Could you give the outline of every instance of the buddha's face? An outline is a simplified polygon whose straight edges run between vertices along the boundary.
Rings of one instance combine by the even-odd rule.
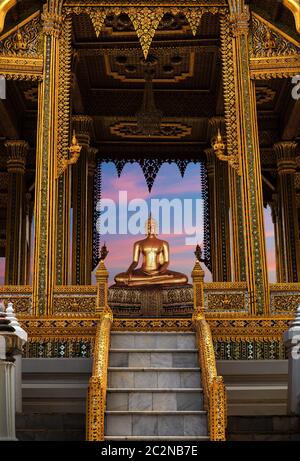
[[[157,231],[156,230],[156,222],[150,217],[147,221],[146,225],[147,229],[147,235],[149,236],[156,235]]]

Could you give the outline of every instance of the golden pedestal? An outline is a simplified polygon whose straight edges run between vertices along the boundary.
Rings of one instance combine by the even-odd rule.
[[[164,286],[130,287],[114,285],[109,288],[108,299],[108,303],[112,310],[115,316],[119,318],[124,317],[175,317],[190,317],[193,310],[193,287],[189,283],[184,285]]]

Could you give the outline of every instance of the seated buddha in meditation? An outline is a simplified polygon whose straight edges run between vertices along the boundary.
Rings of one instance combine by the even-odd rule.
[[[147,222],[147,236],[145,239],[138,241],[134,244],[133,255],[133,261],[126,272],[115,275],[115,281],[117,285],[135,286],[152,285],[178,285],[187,284],[187,276],[181,273],[168,270],[169,262],[169,246],[167,242],[156,237],[156,226],[155,221],[150,216]],[[142,255],[142,266],[136,270],[137,265],[138,266],[140,255]]]

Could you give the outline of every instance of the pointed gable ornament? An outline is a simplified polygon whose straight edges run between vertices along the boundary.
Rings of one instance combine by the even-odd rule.
[[[163,8],[156,7],[158,8],[142,7],[144,8],[129,8],[127,12],[129,17],[132,22],[140,42],[145,59],[147,59],[148,53],[156,30],[164,14]]]
[[[90,17],[95,30],[96,36],[98,38],[100,34],[105,21],[105,19],[107,15],[107,10],[105,9],[96,9],[90,12]]]
[[[193,35],[195,36],[197,32],[198,28],[200,24],[203,13],[204,12],[202,8],[189,8],[185,9],[184,13],[187,19]]]

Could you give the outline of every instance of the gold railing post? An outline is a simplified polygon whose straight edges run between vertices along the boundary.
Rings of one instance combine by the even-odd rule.
[[[100,262],[96,271],[97,289],[97,291],[96,312],[101,314],[107,307],[108,309],[108,280],[109,274],[107,270],[103,260],[100,260]]]
[[[107,303],[108,299],[108,278],[109,274],[102,259],[101,259],[96,272],[97,286],[97,294],[96,315],[99,320],[97,326],[93,358],[93,371],[89,383],[87,398],[86,425],[86,440],[91,441],[99,441],[104,440],[104,428],[107,382],[107,376],[110,341],[110,332],[113,319],[113,314]]]
[[[222,377],[217,375],[216,363],[212,335],[209,325],[205,318],[204,305],[204,272],[200,264],[201,258],[201,251],[198,246],[195,253],[196,257],[196,262],[192,272],[194,295],[194,303],[193,324],[196,331],[199,354],[199,359],[201,371],[204,394],[204,407],[208,412],[208,419],[210,440],[215,441],[224,441],[225,439],[227,412],[226,391]]]
[[[200,310],[198,309],[204,310],[204,272],[198,259],[197,259],[194,266],[192,273],[191,272],[193,282],[194,302],[194,310]]]

